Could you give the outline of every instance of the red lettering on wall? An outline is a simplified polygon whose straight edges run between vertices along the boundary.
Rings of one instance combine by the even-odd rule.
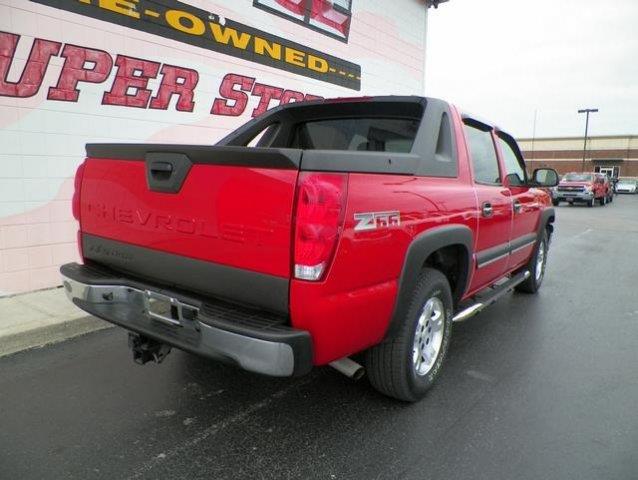
[[[66,59],[56,86],[49,88],[47,99],[52,100],[77,102],[80,91],[77,87],[78,82],[100,83],[104,82],[109,76],[113,63],[112,57],[107,52],[100,50],[86,48],[67,44],[60,55]]]
[[[225,75],[219,89],[220,95],[224,98],[216,98],[213,103],[211,113],[216,115],[237,116],[241,115],[244,111],[248,102],[248,95],[244,92],[250,92],[256,79],[249,77],[230,73]],[[241,90],[236,90],[234,86],[238,86]],[[229,104],[228,100],[230,100],[234,103]]]
[[[102,50],[68,44],[61,51],[62,43],[39,39],[35,39],[19,80],[15,82],[7,80],[10,68],[13,64],[20,35],[0,31],[0,96],[30,97],[38,93],[52,56],[60,54],[64,61],[55,85],[48,88],[47,100],[77,102],[81,93],[82,83],[102,83],[107,80],[115,63],[117,71],[110,89],[103,94],[101,104],[167,110],[174,96],[176,96],[176,111],[193,112],[195,91],[199,81],[199,73],[193,69],[120,55],[113,61],[111,54]],[[282,105],[287,103],[321,99],[321,97],[262,83],[256,83],[256,78],[229,72],[224,76],[219,88],[219,97],[214,99],[211,111],[214,115],[237,116],[244,114],[252,95],[257,103],[251,113],[253,117],[263,114],[274,104]],[[149,80],[157,77],[161,67],[162,78],[154,94],[148,86]]]
[[[141,108],[147,108],[151,92],[147,87],[149,79],[156,77],[160,67],[160,63],[121,55],[117,55],[115,63],[118,68],[117,74],[110,91],[104,93],[102,103],[109,105],[117,105]]]
[[[306,94],[305,97],[305,101],[323,100],[324,97],[310,94]]]
[[[28,59],[18,82],[11,82],[7,80],[9,70],[13,60],[20,35],[13,34],[4,32],[0,32],[0,96],[7,96],[24,98],[33,96],[38,92],[42,83],[45,72],[50,61],[51,56],[57,55],[62,44],[61,43],[40,39],[35,39],[32,46]]]
[[[198,82],[199,78],[198,72],[194,70],[165,64],[161,69],[162,77],[162,81],[157,94],[151,101],[149,107],[153,109],[158,109],[167,110],[172,96],[178,95],[176,107],[177,111],[183,111],[192,112],[194,108],[194,90]]]
[[[259,96],[260,100],[257,106],[252,113],[252,117],[258,116],[264,113],[269,107],[270,101],[273,99],[281,99],[284,89],[264,84],[256,83],[254,86],[252,93],[253,96]]]
[[[304,99],[304,94],[301,92],[290,90],[285,90],[281,98],[280,104],[285,104],[294,102],[303,101]]]

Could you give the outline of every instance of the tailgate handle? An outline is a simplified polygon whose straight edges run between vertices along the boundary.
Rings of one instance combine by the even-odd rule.
[[[169,173],[173,171],[173,167],[170,163],[166,162],[153,162],[151,165],[151,172],[155,173],[156,172],[169,172]]]
[[[172,174],[173,170],[172,164],[167,162],[161,162],[157,161],[151,163],[149,168],[151,176],[156,180],[168,180]]]
[[[162,152],[148,152],[145,157],[147,182],[149,189],[153,191],[165,193],[178,193],[180,190],[188,174],[192,164],[188,156],[180,153]]]

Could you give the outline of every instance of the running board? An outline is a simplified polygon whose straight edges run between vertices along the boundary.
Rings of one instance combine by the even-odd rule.
[[[530,271],[523,271],[507,280],[507,281],[495,287],[487,289],[474,297],[475,303],[474,303],[460,311],[453,317],[453,322],[460,322],[472,317],[487,307],[493,304],[501,297],[512,290],[518,285],[530,277]]]

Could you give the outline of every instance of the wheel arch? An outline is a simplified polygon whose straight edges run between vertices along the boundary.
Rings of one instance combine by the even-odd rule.
[[[550,207],[542,211],[540,217],[539,224],[537,232],[537,237],[539,241],[545,228],[548,230],[548,235],[551,239],[551,235],[553,234],[554,228],[553,224],[555,220],[555,209]]]
[[[473,233],[469,227],[462,225],[449,225],[427,230],[414,238],[407,249],[398,283],[398,289],[393,314],[385,336],[391,336],[399,327],[409,308],[410,297],[416,286],[419,275],[422,269],[427,266],[441,270],[451,283],[453,301],[456,305],[468,288],[473,250]],[[456,264],[451,269],[445,261],[451,255],[455,255]],[[453,272],[456,281],[451,281],[450,275]]]

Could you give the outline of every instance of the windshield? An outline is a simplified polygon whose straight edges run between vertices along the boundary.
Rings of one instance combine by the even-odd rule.
[[[377,118],[350,118],[348,119],[335,119],[312,121],[299,123],[296,127],[292,148],[331,150],[380,151],[410,153],[419,125],[419,121],[415,119]]]
[[[569,182],[591,182],[593,178],[591,174],[573,173],[567,173],[563,179],[563,180]]]

